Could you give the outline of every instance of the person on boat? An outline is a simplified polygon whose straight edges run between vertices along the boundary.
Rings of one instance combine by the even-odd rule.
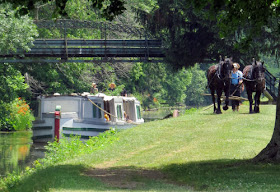
[[[116,87],[116,84],[114,83],[110,83],[109,86],[109,91],[114,91]]]
[[[98,92],[97,84],[94,82],[93,81],[92,86],[90,90],[90,93],[93,94],[99,93]]]
[[[124,116],[126,121],[129,121],[129,117],[125,111],[124,112]]]
[[[129,117],[125,111],[124,112],[125,121],[128,123],[133,123],[133,121],[129,119]]]
[[[107,115],[109,114],[104,114],[104,117],[107,122],[111,121],[110,120],[109,116]]]
[[[230,93],[231,96],[236,96],[240,97],[241,92],[241,88],[243,81],[243,73],[239,70],[240,66],[238,63],[233,63],[233,67],[231,80]],[[232,110],[235,111],[239,111],[239,100],[231,100],[232,104]]]
[[[127,92],[125,88],[124,87],[121,93],[121,96],[127,97]]]

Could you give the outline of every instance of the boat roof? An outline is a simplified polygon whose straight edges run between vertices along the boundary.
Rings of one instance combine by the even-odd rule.
[[[138,100],[134,97],[130,97],[118,96],[109,96],[103,93],[98,93],[94,95],[89,94],[91,93],[85,92],[81,94],[78,94],[74,93],[65,95],[64,94],[62,95],[58,93],[56,93],[52,95],[42,95],[38,96],[38,98],[42,98],[43,97],[47,98],[58,97],[68,96],[69,97],[86,97],[84,98],[91,97],[97,97],[101,98],[105,101],[109,101],[115,98],[121,99],[119,98],[121,98],[125,101],[133,101]]]
[[[95,95],[93,96],[102,97],[103,97],[104,102],[105,101],[109,101],[115,98],[121,98],[125,101],[131,101],[138,100],[134,97],[130,97],[116,96],[110,96],[106,95],[103,93],[98,93]],[[88,95],[88,96],[92,96],[92,95]]]

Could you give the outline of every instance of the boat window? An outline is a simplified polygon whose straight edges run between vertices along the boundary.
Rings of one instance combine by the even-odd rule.
[[[34,109],[33,112],[34,117],[40,117],[41,109],[41,101],[37,100],[35,102],[31,102],[31,108]]]
[[[141,119],[141,115],[140,106],[138,105],[136,105],[137,115],[137,119]]]
[[[102,108],[101,107],[101,104],[99,103],[97,103],[97,106],[93,105],[93,118],[101,118],[101,111],[98,107]]]
[[[97,113],[98,111],[98,118],[101,118],[102,114],[101,116],[101,109],[100,111],[101,105],[100,103],[97,104],[98,106],[99,107]]]
[[[121,105],[117,105],[117,117],[118,119],[122,119],[122,109]]]

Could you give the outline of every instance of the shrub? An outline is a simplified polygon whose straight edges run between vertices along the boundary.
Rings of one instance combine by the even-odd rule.
[[[19,131],[17,130],[23,130],[30,129],[32,126],[32,121],[36,120],[31,112],[29,105],[23,99],[19,98],[16,98],[10,105],[10,118],[9,122],[12,126],[13,130]]]

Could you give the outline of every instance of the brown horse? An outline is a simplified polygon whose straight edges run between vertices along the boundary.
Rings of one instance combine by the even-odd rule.
[[[249,109],[249,113],[254,113],[252,112],[258,113],[260,112],[259,107],[260,102],[260,98],[261,94],[265,88],[265,73],[264,62],[255,61],[255,59],[253,59],[253,61],[252,65],[247,65],[243,70],[243,81],[245,85],[248,97],[249,102],[250,104]],[[257,92],[256,93],[254,97],[254,112],[252,109],[253,102],[252,95],[253,92]]]
[[[230,88],[231,75],[231,71],[233,68],[233,63],[231,58],[227,58],[223,60],[221,58],[219,64],[211,66],[208,70],[207,73],[208,87],[210,88],[212,99],[214,106],[214,113],[220,114],[222,113],[220,108],[221,102],[221,96],[223,91],[224,91],[226,98],[225,102],[225,106],[223,106],[223,109],[226,110],[228,109],[229,100]],[[216,108],[215,99],[215,91],[217,94],[217,106]]]

